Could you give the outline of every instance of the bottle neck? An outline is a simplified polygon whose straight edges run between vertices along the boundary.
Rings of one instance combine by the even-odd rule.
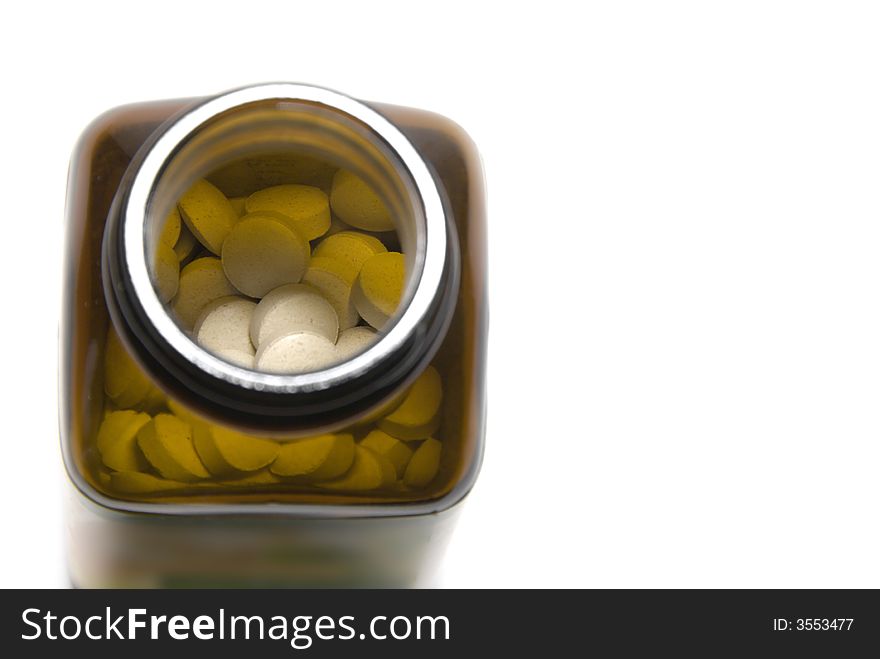
[[[370,107],[335,92],[303,85],[277,84],[239,89],[196,104],[164,123],[136,155],[114,200],[105,234],[103,256],[105,291],[111,316],[120,336],[150,375],[171,394],[194,409],[227,424],[257,431],[307,433],[344,426],[385,402],[422,370],[439,346],[452,319],[458,287],[459,257],[455,228],[441,190],[424,161],[400,131]],[[200,348],[170,317],[153,289],[149,265],[160,222],[191,182],[226,164],[284,158],[292,153],[353,170],[373,187],[392,212],[407,264],[407,282],[399,312],[378,341],[358,356],[324,370],[295,375],[270,374],[237,367]]]

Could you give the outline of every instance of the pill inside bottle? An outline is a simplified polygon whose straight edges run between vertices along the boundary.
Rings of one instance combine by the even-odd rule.
[[[167,214],[155,252],[154,287],[173,320],[199,347],[236,366],[277,374],[300,374],[324,369],[354,357],[382,338],[394,321],[403,297],[407,265],[392,213],[368,184],[351,172],[337,167],[321,188],[311,176],[263,186],[259,181],[247,188],[210,175],[192,182]],[[180,266],[180,257],[195,251],[204,255]],[[336,211],[346,230],[331,230]]]

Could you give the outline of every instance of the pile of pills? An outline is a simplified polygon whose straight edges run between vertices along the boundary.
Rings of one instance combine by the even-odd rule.
[[[154,259],[154,287],[181,327],[201,346],[236,366],[274,373],[293,374],[319,370],[348,359],[375,342],[397,310],[403,295],[406,271],[404,255],[387,247],[396,243],[393,221],[384,204],[362,180],[342,169],[335,174],[329,193],[311,185],[287,184],[260,189],[247,197],[228,198],[208,180],[198,180],[185,192],[162,226]]]
[[[405,258],[398,250],[394,224],[385,205],[362,180],[342,169],[335,174],[328,192],[310,185],[286,184],[264,188],[244,197],[228,197],[210,181],[200,180],[191,186],[165,220],[156,243],[153,273],[155,290],[179,325],[202,347],[236,366],[267,372],[292,374],[318,370],[351,358],[373,344],[399,308],[405,281]],[[105,349],[104,386],[108,404],[95,441],[101,481],[110,493],[144,496],[207,491],[319,491],[362,493],[376,491],[405,493],[427,487],[436,477],[440,466],[442,443],[435,437],[440,424],[443,390],[440,374],[430,365],[405,392],[378,412],[342,432],[296,439],[248,436],[210,422],[163,395],[133,362],[111,327]]]
[[[440,374],[430,365],[402,395],[373,417],[342,432],[295,439],[253,437],[207,421],[175,401],[165,398],[140,371],[111,330],[108,336],[105,357],[104,388],[110,402],[95,439],[95,449],[103,467],[100,473],[105,488],[116,494],[150,496],[188,492],[303,489],[357,493],[376,491],[404,493],[426,488],[435,478],[439,470],[442,444],[435,436],[440,423],[443,394]],[[234,301],[219,305],[230,325],[235,325],[242,314],[241,303]],[[213,330],[202,325],[202,330],[212,335]]]

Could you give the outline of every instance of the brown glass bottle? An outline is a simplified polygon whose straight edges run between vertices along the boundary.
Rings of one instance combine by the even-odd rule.
[[[448,119],[423,111],[378,104],[367,104],[403,135],[430,171],[452,231],[449,242],[457,267],[455,294],[444,312],[433,315],[434,349],[425,352],[419,339],[428,344],[431,330],[421,333],[410,347],[408,372],[375,377],[383,386],[373,386],[369,372],[361,380],[360,389],[339,387],[340,396],[311,399],[300,390],[278,395],[268,404],[256,393],[254,400],[236,410],[238,390],[231,386],[218,394],[203,372],[163,356],[146,329],[125,315],[124,283],[113,279],[113,238],[107,220],[119,215],[132,189],[132,163],[143,165],[144,155],[166,136],[180,116],[205,103],[205,98],[136,104],[113,110],[98,118],[84,133],[72,157],[68,190],[65,301],[62,330],[62,447],[71,481],[69,554],[72,580],[80,586],[216,584],[257,585],[405,585],[423,579],[450,530],[457,506],[475,481],[484,440],[484,378],[487,316],[485,283],[486,243],[482,172],[477,152],[467,135]],[[199,412],[207,422],[254,433],[306,435],[325,430],[352,431],[356,436],[409,387],[429,363],[440,373],[444,391],[437,435],[443,446],[439,472],[426,488],[393,488],[368,492],[329,491],[298,483],[238,483],[236,488],[213,482],[156,492],[121,492],[113,486],[95,448],[95,436],[108,407],[102,373],[109,331],[119,335],[129,357],[160,396],[147,413],[164,413],[177,404]],[[285,169],[271,165],[255,167],[262,184],[284,182]],[[278,94],[269,100],[273,113],[297,98]],[[229,171],[250,157],[220,153]],[[190,154],[222,152],[225,146],[208,142]],[[251,117],[242,117],[244,135]],[[189,370],[176,377],[176,367]],[[397,364],[395,352],[386,361]]]

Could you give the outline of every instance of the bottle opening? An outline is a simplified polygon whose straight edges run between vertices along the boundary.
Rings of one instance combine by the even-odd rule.
[[[215,97],[168,121],[134,168],[130,187],[120,205],[116,241],[110,240],[109,268],[112,291],[133,348],[157,380],[170,374],[170,387],[210,414],[251,426],[317,426],[316,416],[326,412],[338,422],[382,404],[431,357],[449,323],[443,320],[457,285],[457,262],[450,264],[450,221],[431,171],[403,134],[375,110],[342,94],[304,85],[276,84],[250,87]]]
[[[289,151],[258,151],[241,156],[191,181],[166,213],[151,212],[145,225],[146,253],[155,291],[180,329],[202,348],[235,365],[258,371],[293,374],[320,370],[355,357],[387,333],[415,286],[413,273],[419,235],[424,235],[424,222],[417,223],[407,191],[395,169],[383,169],[389,193],[381,195],[361,177],[326,156],[320,159],[295,144]],[[173,189],[192,177],[174,174],[174,160],[157,188],[166,202],[155,207],[164,209],[171,194],[161,186],[167,176]],[[277,135],[270,109],[245,120],[259,132],[267,130]],[[401,242],[409,243],[410,250],[402,250]],[[397,226],[408,239],[402,241]],[[288,107],[282,113],[297,112]]]
[[[340,109],[313,102],[271,99],[240,105],[213,117],[188,136],[163,167],[153,189],[143,227],[144,254],[155,294],[180,331],[212,356],[248,370],[291,375],[319,371],[356,357],[388,334],[406,310],[417,287],[425,257],[426,219],[419,191],[402,160],[372,129]]]

